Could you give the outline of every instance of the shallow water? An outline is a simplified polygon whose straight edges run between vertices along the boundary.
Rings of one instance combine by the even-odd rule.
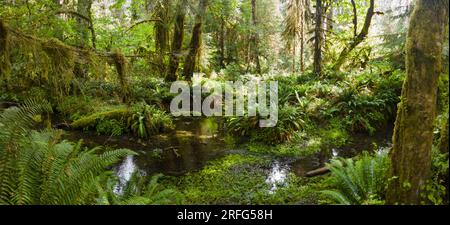
[[[70,131],[65,138],[75,141],[83,138],[87,146],[92,146],[102,145],[114,148],[127,148],[136,151],[140,155],[128,157],[114,169],[119,178],[119,183],[115,190],[116,193],[120,193],[123,187],[130,179],[132,174],[138,170],[143,174],[150,175],[160,173],[170,176],[181,176],[189,172],[201,170],[209,162],[220,158],[228,154],[246,151],[240,150],[226,144],[219,134],[217,122],[213,119],[195,119],[193,120],[176,120],[176,129],[171,133],[152,137],[147,141],[142,141],[130,136],[113,137],[96,134],[92,132]],[[372,138],[362,134],[353,135],[354,142],[346,147],[330,149],[307,157],[297,158],[274,159],[270,166],[266,168],[266,182],[270,187],[269,193],[275,193],[279,186],[284,184],[289,174],[292,173],[298,176],[304,176],[308,172],[322,167],[332,159],[338,157],[351,158],[364,151],[374,151],[374,143],[379,146],[375,149],[388,147],[392,136],[392,125],[378,131]]]
[[[297,159],[290,159],[274,160],[270,167],[266,181],[271,187],[269,192],[273,193],[277,190],[279,186],[284,184],[290,172],[298,176],[303,177],[309,172],[323,167],[333,159],[338,158],[352,158],[365,151],[370,152],[380,152],[392,147],[391,140],[393,133],[393,125],[388,125],[377,132],[372,136],[368,136],[365,134],[354,134],[353,139],[353,143],[341,148],[334,148],[320,152],[319,153]]]

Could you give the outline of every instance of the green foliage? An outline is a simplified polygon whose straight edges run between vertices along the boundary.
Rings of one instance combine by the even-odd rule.
[[[30,130],[35,123],[33,117],[52,111],[49,103],[35,100],[27,100],[20,109],[15,107],[6,110],[0,114],[0,181],[0,204],[6,204],[11,203],[12,197],[14,196],[14,192],[17,186],[17,156],[20,149],[20,144],[23,137],[29,134]]]
[[[265,177],[263,173],[255,167],[251,166],[261,162],[261,159],[250,156],[234,155],[229,155],[222,159],[212,162],[201,171],[187,174],[179,179],[167,178],[167,185],[172,185],[180,190],[188,204],[251,204],[261,194],[267,194],[268,186],[264,182]]]
[[[81,117],[81,118],[75,121],[71,124],[71,127],[78,129],[80,128],[87,129],[96,127],[99,122],[106,120],[110,120],[114,119],[118,121],[123,121],[130,116],[130,111],[126,108],[120,107],[107,111],[103,111],[94,113],[90,115]]]
[[[121,121],[119,121],[115,119],[110,119],[112,120],[102,120],[97,124],[96,129],[97,133],[100,134],[110,134],[114,136],[121,136],[125,131],[125,124]]]
[[[432,156],[432,171],[433,171],[431,179],[422,187],[421,192],[422,198],[424,199],[423,204],[444,205],[448,204],[448,190],[449,168],[449,163],[448,152],[442,154],[437,147],[433,147]]]
[[[104,172],[107,167],[119,161],[123,157],[134,153],[128,150],[119,150],[109,151],[99,154],[102,149],[98,147],[90,150],[81,148],[82,142],[74,144],[65,141],[59,142],[60,134],[50,130],[42,132],[31,131],[34,121],[33,117],[52,110],[47,102],[28,101],[20,108],[8,109],[0,115],[0,158],[1,162],[0,167],[0,204],[58,204],[87,204],[92,203],[93,190],[96,181],[95,177]]]
[[[93,112],[95,110],[95,106],[97,105],[94,100],[88,97],[67,96],[69,97],[66,97],[60,102],[56,108],[61,114],[67,117],[69,117],[69,119],[76,120],[80,118],[81,116],[86,115]]]
[[[143,103],[134,105],[132,110],[133,114],[128,118],[127,123],[131,130],[136,135],[141,138],[146,138],[154,134],[158,134],[169,130],[174,127],[172,118],[169,114],[154,107]]]
[[[301,130],[304,124],[303,115],[299,109],[292,106],[287,105],[280,108],[278,114],[278,122],[276,126],[272,128],[261,128],[259,123],[262,118],[258,117],[234,117],[226,119],[226,126],[229,133],[233,135],[240,136],[252,136],[254,140],[258,141],[262,141],[269,144],[274,144],[283,143],[291,140],[297,132]]]
[[[118,136],[127,132],[131,132],[140,138],[147,138],[152,135],[165,132],[173,128],[173,122],[171,116],[165,112],[144,103],[139,103],[129,107],[118,105],[120,106],[107,107],[103,109],[101,107],[99,112],[95,112],[89,115],[83,116],[71,124],[71,127],[78,129],[94,129],[100,134],[108,134]]]
[[[164,188],[158,183],[162,176],[163,175],[155,175],[150,177],[142,176],[139,172],[135,172],[131,177],[130,181],[126,184],[121,193],[114,192],[115,186],[118,183],[116,179],[109,178],[106,182],[107,190],[102,189],[99,191],[101,195],[98,199],[100,204],[107,205],[169,205],[178,204],[182,201],[182,197],[180,193],[173,189]]]
[[[380,153],[373,156],[366,153],[365,152],[357,162],[351,159],[341,160],[335,160],[328,166],[332,172],[333,186],[336,190],[330,190],[322,191],[322,193],[334,200],[336,203],[348,205],[377,204],[383,204],[383,198],[386,185],[386,174],[388,167],[388,157],[386,153]]]
[[[377,128],[385,123],[390,119],[394,118],[396,112],[395,110],[398,103],[402,85],[402,80],[403,74],[398,72],[398,71],[386,78],[379,77],[377,78],[372,78],[373,74],[361,74],[350,80],[351,83],[347,85],[348,87],[342,90],[340,94],[333,102],[333,106],[327,109],[322,112],[324,116],[329,117],[338,116],[343,119],[349,130],[354,132],[363,131],[373,134]]]

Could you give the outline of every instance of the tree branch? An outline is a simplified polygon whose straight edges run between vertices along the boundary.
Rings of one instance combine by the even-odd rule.
[[[57,14],[69,14],[74,15],[84,20],[89,23],[88,29],[90,30],[92,38],[91,36],[91,38],[92,44],[94,49],[96,49],[96,36],[95,31],[92,20],[86,16],[83,15],[77,12],[68,10],[63,10],[65,11],[58,11],[54,13]]]

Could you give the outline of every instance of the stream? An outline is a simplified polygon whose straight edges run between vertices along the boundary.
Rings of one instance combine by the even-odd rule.
[[[90,147],[101,145],[113,148],[128,148],[140,154],[136,156],[129,156],[113,169],[119,178],[119,183],[115,191],[119,194],[136,170],[145,175],[151,175],[160,173],[169,176],[181,176],[191,172],[199,171],[211,161],[218,159],[228,154],[246,153],[245,148],[241,148],[227,144],[219,134],[216,120],[212,118],[207,119],[175,120],[176,129],[171,133],[154,136],[147,141],[142,141],[134,137],[125,135],[117,137],[98,135],[94,132],[78,131],[67,131],[65,138],[74,141],[83,139],[85,144]],[[390,147],[393,126],[387,126],[372,136],[364,134],[353,134],[353,143],[345,147],[332,149],[305,157],[297,158],[291,158],[273,159],[269,167],[265,169],[267,178],[266,182],[272,188],[268,191],[272,193],[288,178],[289,172],[302,177],[308,172],[322,167],[332,159],[338,157],[351,158],[364,151],[373,149],[373,143],[377,144],[377,148],[381,150]]]

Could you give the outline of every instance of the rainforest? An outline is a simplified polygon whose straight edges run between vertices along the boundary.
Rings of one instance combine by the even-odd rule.
[[[0,0],[0,205],[449,205],[449,28],[449,0]],[[277,120],[264,127],[263,121]],[[257,85],[259,94],[251,94]],[[214,87],[204,89],[214,82]]]

